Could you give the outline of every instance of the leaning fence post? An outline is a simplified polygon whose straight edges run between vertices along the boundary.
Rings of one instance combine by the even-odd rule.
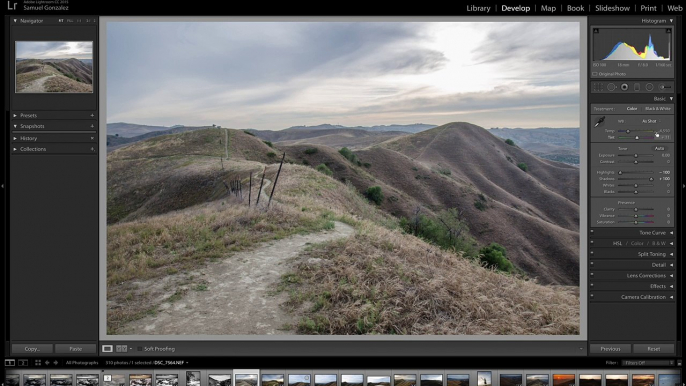
[[[252,182],[252,172],[250,172],[249,187],[249,208],[251,204],[251,200]]]
[[[275,180],[273,184],[273,186],[272,191],[270,195],[269,200],[267,207],[269,207],[272,200],[273,195],[275,190],[276,184],[278,180],[285,157],[286,153],[284,151],[283,155]]]
[[[258,193],[258,195],[256,205],[256,207],[259,203],[261,195],[261,191],[262,189],[265,176],[266,172],[266,168],[265,166],[263,173],[260,186]]]

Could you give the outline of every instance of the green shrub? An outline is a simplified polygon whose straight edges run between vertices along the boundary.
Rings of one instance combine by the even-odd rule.
[[[485,202],[480,200],[476,200],[474,203],[475,207],[479,210],[481,211],[485,211],[488,208],[486,203]]]
[[[467,225],[461,218],[460,212],[455,208],[440,211],[436,218],[420,215],[418,219],[410,220],[402,217],[399,223],[402,229],[444,249],[461,251],[467,256],[476,256],[476,243],[469,233],[469,229]]]
[[[372,186],[367,189],[366,194],[367,198],[371,201],[379,205],[381,204],[384,198],[381,187],[379,186]]]
[[[264,140],[266,141],[262,141],[271,148],[273,148],[273,143],[270,141],[268,141]]]
[[[276,153],[272,152],[268,152],[267,155],[268,157],[272,158],[276,157]]]
[[[249,131],[243,130],[244,133],[249,135],[251,136],[255,136],[255,134]]]
[[[342,155],[352,163],[354,164],[358,164],[360,162],[358,158],[351,150],[346,147],[344,147],[339,150],[339,153]]]
[[[515,142],[511,139],[507,139],[506,138],[505,143],[512,146],[515,146]]]
[[[480,249],[479,254],[479,258],[484,264],[490,268],[495,268],[501,271],[510,273],[514,271],[514,265],[507,259],[506,254],[506,250],[503,246],[496,243],[491,243],[491,244]]]
[[[302,162],[303,165],[308,165],[310,164],[308,160],[307,159],[303,159]]]
[[[440,174],[447,175],[451,175],[451,171],[449,169],[445,168],[439,168],[438,171]]]
[[[517,168],[518,166],[522,171],[526,172],[528,171],[528,167],[526,163],[522,162],[521,162],[517,164]]]
[[[305,150],[304,149],[304,153],[310,155],[315,154],[319,151],[318,150],[317,148],[309,148]]]
[[[329,176],[333,176],[333,173],[324,163],[320,164],[316,167],[316,170],[324,174]]]
[[[364,167],[369,168],[371,167],[371,163],[367,162],[364,162],[363,165]]]

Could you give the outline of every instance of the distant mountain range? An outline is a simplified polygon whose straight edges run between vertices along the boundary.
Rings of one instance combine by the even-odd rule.
[[[353,127],[349,126],[326,124],[311,126],[296,126],[290,127],[284,130],[315,130],[338,129],[354,129],[379,132],[392,131],[396,131],[412,133],[416,133],[436,127],[437,125],[418,123],[413,124],[401,125],[397,124],[368,126],[355,126]]]
[[[362,149],[394,138],[425,131],[437,127],[434,125],[418,123],[406,125],[386,125],[349,127],[340,125],[326,124],[310,126],[294,126],[281,130],[267,130],[245,129],[261,139],[285,145],[293,145],[305,143],[326,145],[340,148],[345,146],[354,149]],[[513,140],[515,145],[543,158],[575,165],[579,165],[580,132],[578,128],[539,128],[533,129],[511,128],[491,128],[489,132],[500,138]],[[108,146],[115,148],[130,143],[160,135],[172,134],[205,128],[208,126],[197,126],[187,127],[183,125],[163,126],[153,126],[119,122],[107,124]]]
[[[54,59],[50,58],[52,59],[42,59],[43,62],[59,62],[65,60],[69,60],[67,59]],[[92,59],[75,59],[87,64],[91,64],[91,66],[93,62]],[[25,58],[16,58],[16,61],[19,62],[28,60],[32,60],[33,59]]]
[[[518,146],[540,157],[556,161],[572,164],[579,164],[580,134],[580,128],[542,128],[532,129],[510,128],[491,128],[489,132],[503,139],[511,139]]]

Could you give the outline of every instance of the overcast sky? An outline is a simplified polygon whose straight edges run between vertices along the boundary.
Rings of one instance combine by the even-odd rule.
[[[297,125],[338,124],[346,126],[419,123],[440,124],[456,121],[468,121],[484,127],[579,127],[580,25],[575,22],[505,22],[489,23],[403,22],[353,23],[217,22],[193,23],[163,22],[109,22],[107,26],[107,121],[156,125],[195,125],[216,124],[232,128],[281,129]]]
[[[66,59],[70,58],[83,59],[92,59],[92,42],[16,42],[16,57],[23,59]]]

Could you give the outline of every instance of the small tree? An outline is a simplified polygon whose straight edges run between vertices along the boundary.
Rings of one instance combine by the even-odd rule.
[[[384,198],[381,187],[379,186],[372,186],[367,189],[366,194],[367,198],[371,201],[379,205],[381,204]]]
[[[511,139],[507,139],[506,138],[505,143],[512,146],[515,146],[515,142]]]
[[[522,162],[521,162],[516,165],[523,171],[526,172],[528,171],[528,167],[526,163]]]

